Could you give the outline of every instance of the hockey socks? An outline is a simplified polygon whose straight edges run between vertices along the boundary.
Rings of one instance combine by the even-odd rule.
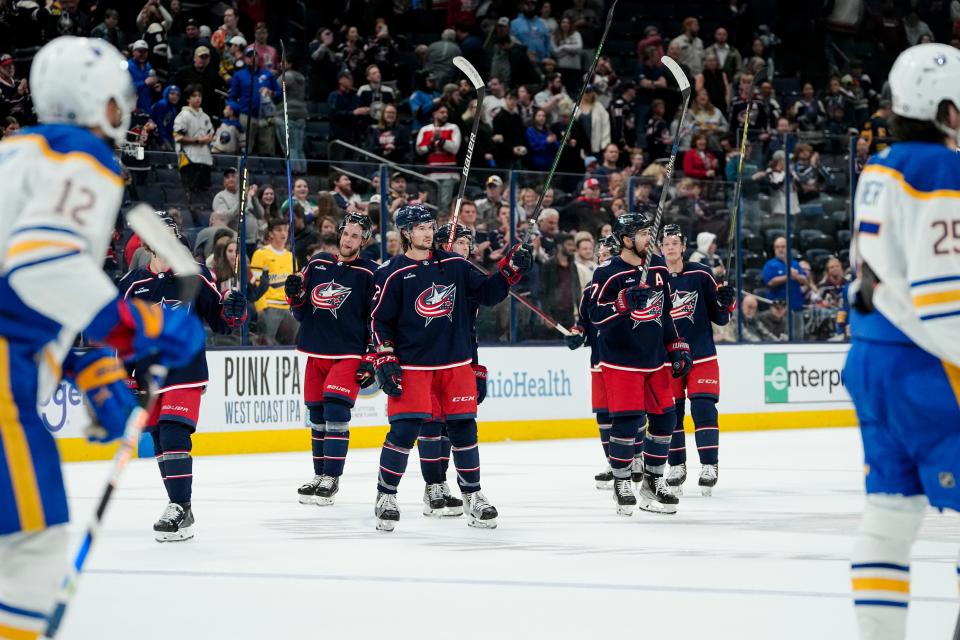
[[[452,450],[452,446],[447,429],[446,424],[442,423],[440,446],[441,473],[444,481],[446,480]]]
[[[614,477],[622,479],[631,478],[631,467],[634,457],[637,436],[643,420],[643,415],[634,415],[630,416],[613,416],[609,440],[609,461]]]
[[[426,484],[438,484],[445,481],[445,476],[443,472],[442,449],[442,439],[443,423],[436,421],[431,421],[423,423],[417,443],[422,475]]]
[[[685,405],[685,399],[680,399],[675,402],[675,409],[676,421],[670,445],[668,461],[671,468],[686,463],[686,448],[684,427]]]
[[[476,492],[480,490],[480,463],[478,445],[477,425],[474,419],[467,420],[452,420],[447,423],[448,436],[451,442],[454,465],[457,473],[457,481],[462,493]]]
[[[378,491],[387,494],[396,494],[399,483],[406,469],[410,451],[414,446],[423,424],[423,420],[413,419],[399,419],[392,422],[381,451],[378,479]]]
[[[310,429],[313,466],[315,475],[319,476],[323,474],[325,434],[324,431],[323,405],[320,404],[312,406],[308,406],[309,417],[307,422]]]
[[[598,425],[601,444],[605,458],[609,459],[609,446],[611,423],[611,418],[607,412],[601,412],[596,414],[596,418]]]
[[[349,422],[351,415],[351,407],[341,402],[328,399],[324,404],[325,435],[322,443],[323,449],[323,456],[322,475],[337,477],[342,475],[349,444]]]
[[[718,423],[718,413],[715,399],[711,397],[695,397],[690,400],[691,406],[691,412],[695,426],[695,438],[701,464],[706,465],[718,465],[719,432]]]
[[[157,428],[150,433],[155,447],[156,457],[170,502],[177,503],[190,503],[192,492],[192,455],[191,428],[186,425],[178,423],[161,421]]]
[[[663,414],[650,414],[643,452],[646,471],[654,475],[663,475],[666,465],[671,441],[675,425],[675,411],[671,410]]]
[[[922,522],[927,502],[923,496],[906,496],[883,494],[870,494],[867,498],[866,506],[852,554],[851,574],[855,609],[861,638],[873,640],[904,640],[906,633],[906,623],[909,592],[910,551]]]
[[[642,462],[644,443],[647,427],[647,420],[646,413],[640,416],[640,421],[636,434],[634,450],[634,472],[637,472],[638,469],[642,467]]]

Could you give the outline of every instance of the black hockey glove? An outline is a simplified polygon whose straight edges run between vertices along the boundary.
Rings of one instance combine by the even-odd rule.
[[[498,268],[500,272],[507,280],[510,285],[515,285],[520,281],[523,275],[532,269],[533,265],[533,253],[531,245],[518,243],[514,245],[506,255],[501,258],[498,264]]]
[[[586,336],[579,327],[572,327],[570,334],[565,336],[566,344],[570,350],[575,350],[582,346],[585,342]]]
[[[640,284],[620,290],[615,302],[616,311],[621,314],[626,312],[645,308],[651,291],[648,285],[643,284]]]
[[[221,315],[228,327],[232,327],[242,326],[247,318],[247,301],[245,296],[240,291],[234,290],[229,292],[223,302]]]
[[[303,277],[299,274],[290,274],[285,281],[284,289],[288,304],[299,305],[305,295],[303,288]]]
[[[485,366],[476,364],[471,365],[476,378],[477,390],[477,402],[478,404],[482,403],[486,396],[487,390],[487,369]]]
[[[374,363],[376,359],[376,354],[372,353],[367,353],[362,356],[355,378],[361,389],[365,389],[372,385],[375,380],[375,368]]]
[[[875,288],[879,284],[879,280],[868,264],[863,263],[861,267],[859,277],[849,284],[847,294],[850,305],[858,311],[864,314],[868,314],[875,310],[875,306],[873,300]]]
[[[692,366],[692,357],[689,345],[681,338],[679,338],[666,344],[668,355],[672,365],[672,374],[673,378],[682,378],[688,374]]]
[[[719,305],[723,308],[732,313],[736,307],[737,294],[736,289],[727,285],[722,285],[717,290],[717,300]]]
[[[395,355],[391,352],[377,352],[374,364],[376,381],[385,394],[391,397],[400,397],[402,393],[402,370]]]

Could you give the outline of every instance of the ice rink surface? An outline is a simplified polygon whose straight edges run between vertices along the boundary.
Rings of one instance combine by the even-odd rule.
[[[603,465],[597,440],[565,440],[481,445],[483,491],[501,513],[497,530],[470,529],[463,517],[436,521],[420,515],[423,486],[415,454],[400,489],[401,522],[393,533],[375,532],[372,512],[378,450],[355,450],[350,455],[335,507],[298,505],[295,489],[313,475],[308,453],[196,458],[193,508],[198,536],[189,542],[160,544],[153,541],[151,526],[167,503],[156,467],[150,460],[134,461],[127,470],[60,636],[64,639],[371,638],[394,640],[409,638],[615,638],[822,640],[857,638],[849,590],[848,557],[863,500],[860,439],[853,428],[723,434],[719,483],[712,498],[701,497],[695,488],[699,464],[693,463],[677,516],[636,513],[630,518],[617,517],[610,492],[594,489],[593,476]],[[914,549],[909,637],[918,640],[949,639],[957,613],[956,559],[960,540],[960,517],[930,511]],[[76,535],[101,489],[108,463],[66,465]]]

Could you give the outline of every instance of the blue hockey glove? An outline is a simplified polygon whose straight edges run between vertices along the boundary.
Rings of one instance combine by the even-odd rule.
[[[616,312],[621,314],[631,311],[645,308],[651,292],[650,288],[645,284],[640,284],[623,289],[619,292],[615,301]]]
[[[247,318],[247,301],[244,295],[239,291],[230,291],[224,300],[221,313],[224,320],[229,327],[233,327],[242,326]]]
[[[385,394],[391,397],[400,397],[402,393],[402,370],[396,357],[392,352],[377,352],[374,364],[376,381]]]
[[[736,289],[727,285],[722,285],[717,290],[717,300],[719,305],[723,308],[732,313],[736,309],[737,294]]]
[[[476,364],[471,365],[476,378],[477,390],[477,402],[478,404],[482,403],[486,396],[487,392],[487,369],[485,366]]]
[[[570,335],[565,336],[566,344],[570,350],[575,350],[582,346],[585,342],[586,336],[580,328],[575,326],[571,330]]]
[[[366,389],[374,383],[376,373],[374,364],[376,359],[376,354],[368,353],[362,356],[358,369],[355,375],[355,380],[359,385],[361,389]]]
[[[510,285],[515,285],[520,281],[523,275],[532,269],[533,263],[532,245],[519,243],[514,245],[506,255],[501,258],[498,264],[498,268],[500,272],[506,279]]]
[[[107,313],[100,314],[113,329],[103,338],[104,342],[116,348],[123,360],[151,358],[163,367],[172,368],[186,365],[204,348],[205,335],[200,318],[186,308],[168,308],[134,298],[129,300],[119,300],[115,308],[116,316],[112,317]]]
[[[127,373],[121,362],[107,348],[98,348],[82,352],[71,352],[64,363],[64,378],[71,382],[85,395],[87,401],[86,406],[91,413],[92,423],[85,431],[85,435],[93,442],[109,442],[123,436],[127,424],[142,412],[133,393],[129,389],[126,381]]]
[[[673,378],[682,378],[688,374],[692,366],[692,357],[689,345],[681,338],[679,338],[666,344],[668,355],[672,365],[672,374]]]

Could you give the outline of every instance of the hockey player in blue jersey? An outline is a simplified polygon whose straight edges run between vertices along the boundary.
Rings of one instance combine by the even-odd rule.
[[[360,256],[360,251],[373,232],[370,218],[365,214],[347,213],[337,228],[338,254],[317,253],[299,273],[288,276],[285,285],[286,297],[300,326],[296,349],[308,357],[304,382],[304,395],[311,435],[314,477],[298,489],[299,501],[304,504],[334,505],[349,445],[351,412],[360,390],[374,384],[373,356],[368,353],[369,335],[368,325],[377,264]]]
[[[597,489],[612,489],[614,479],[609,460],[609,443],[611,420],[607,406],[607,398],[599,363],[600,355],[596,329],[589,319],[588,302],[595,288],[592,282],[584,286],[578,309],[578,320],[565,340],[569,349],[575,350],[585,344],[590,347],[591,395],[592,410],[596,417],[604,458],[607,462],[606,468],[595,476],[595,485]],[[597,262],[602,265],[620,252],[619,245],[613,236],[606,236],[599,240],[597,246]]]
[[[686,247],[686,240],[679,225],[667,224],[661,235],[661,251],[670,274],[672,292],[671,315],[677,330],[683,334],[691,348],[692,365],[688,375],[673,378],[676,421],[668,456],[669,469],[665,480],[677,496],[682,495],[682,486],[686,478],[686,451],[684,427],[685,401],[689,397],[701,470],[698,482],[703,495],[710,496],[718,478],[719,434],[717,404],[720,392],[720,372],[712,325],[726,325],[736,304],[736,290],[729,286],[718,286],[709,267],[698,262],[686,262],[683,255]]]
[[[905,637],[909,589],[911,548],[929,506],[960,511],[960,207],[960,156],[957,151],[960,134],[960,51],[944,44],[921,44],[905,50],[896,60],[888,76],[892,97],[891,133],[897,142],[868,160],[857,185],[851,259],[859,276],[850,286],[852,343],[843,372],[844,382],[854,403],[860,425],[865,461],[867,500],[852,555],[852,589],[861,640],[901,640]]]
[[[96,424],[87,437],[103,442],[120,437],[129,421],[140,417],[136,402],[124,382],[125,374],[112,349],[129,358],[151,357],[160,365],[173,366],[192,356],[202,346],[203,330],[188,313],[154,310],[143,304],[124,301],[101,268],[122,200],[124,180],[111,148],[125,139],[135,98],[124,56],[103,40],[63,37],[46,44],[33,59],[30,77],[31,96],[41,124],[0,141],[0,165],[4,178],[0,185],[0,638],[36,638],[42,632],[65,573],[68,511],[57,446],[36,408],[49,400],[64,374],[84,393]],[[70,352],[80,332],[91,342],[108,344],[113,348]]]
[[[422,474],[426,485],[423,498],[425,515],[432,517],[463,515],[463,502],[452,495],[446,479],[452,447],[444,419],[440,411],[439,397],[433,394],[433,419],[424,422],[417,442]],[[477,382],[477,404],[483,403],[486,393],[486,368],[479,364],[476,327],[476,318],[480,305],[471,300],[469,312],[472,318],[471,331],[473,346],[473,360],[471,365]],[[452,252],[468,260],[473,246],[474,236],[472,230],[458,223],[453,232]],[[441,251],[450,239],[452,223],[447,223],[438,229],[434,237],[434,248]]]
[[[495,528],[497,512],[480,491],[480,471],[476,424],[477,386],[473,369],[472,302],[490,306],[504,300],[509,290],[533,264],[531,248],[517,244],[500,260],[497,272],[485,277],[459,255],[434,249],[435,215],[420,204],[401,208],[394,219],[401,236],[403,253],[392,258],[377,270],[371,326],[377,352],[376,379],[388,397],[389,430],[381,453],[375,514],[378,529],[392,531],[400,517],[395,495],[410,453],[424,423],[433,416],[433,394],[437,396],[440,414],[445,417],[459,484],[470,526]]]
[[[145,431],[151,434],[155,456],[169,501],[161,516],[153,526],[155,538],[158,542],[180,541],[193,538],[195,520],[191,505],[193,473],[192,450],[192,434],[196,431],[202,395],[209,381],[205,350],[201,349],[186,365],[171,370],[159,391],[160,395],[146,424]],[[180,300],[176,275],[165,261],[144,241],[143,246],[150,258],[147,267],[130,271],[120,281],[118,286],[125,300],[142,300],[157,308],[181,309],[195,313],[216,333],[227,333],[246,319],[246,299],[239,291],[228,292],[226,300],[222,298],[208,269],[201,265],[200,284],[194,301]],[[182,242],[182,237],[175,221],[164,210],[156,213],[174,236]]]
[[[675,423],[671,376],[682,377],[688,373],[691,365],[690,348],[677,331],[670,314],[672,289],[669,274],[663,259],[651,253],[651,222],[643,212],[620,215],[614,226],[614,235],[622,248],[620,254],[597,268],[592,281],[595,287],[588,304],[588,318],[596,326],[601,368],[612,423],[609,445],[609,457],[614,477],[613,495],[619,514],[629,516],[638,502],[632,488],[631,473],[636,437],[644,416],[649,420],[643,447],[644,469],[639,493],[641,509],[658,513],[675,513],[678,500],[668,490],[664,477],[669,446]],[[646,281],[640,282],[645,264],[648,268]]]

